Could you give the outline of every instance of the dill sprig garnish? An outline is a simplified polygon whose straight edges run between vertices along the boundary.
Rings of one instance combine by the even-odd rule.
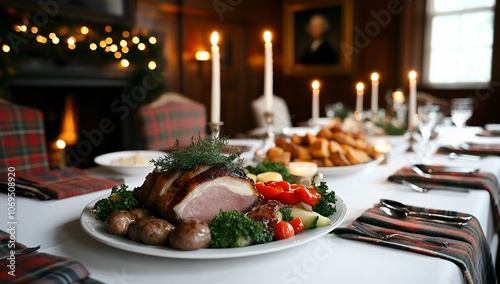
[[[224,137],[220,138],[211,137],[204,139],[199,135],[196,137],[191,137],[189,146],[183,148],[179,146],[179,142],[176,138],[172,151],[168,154],[155,160],[156,159],[150,160],[154,164],[156,170],[164,171],[177,170],[194,170],[198,165],[215,166],[219,166],[227,170],[231,170],[237,168],[234,161],[241,160],[240,156],[242,152],[237,147],[229,146],[227,138]],[[225,155],[222,153],[228,153]]]

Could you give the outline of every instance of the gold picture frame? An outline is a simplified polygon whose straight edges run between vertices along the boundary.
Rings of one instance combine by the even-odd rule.
[[[353,32],[353,0],[287,0],[284,4],[284,72],[288,75],[310,75],[349,74],[352,69],[352,52]]]

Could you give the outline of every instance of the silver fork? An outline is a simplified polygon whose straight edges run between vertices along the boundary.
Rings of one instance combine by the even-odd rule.
[[[453,186],[440,186],[426,187],[420,186],[414,183],[408,182],[409,181],[403,179],[401,182],[404,186],[405,185],[418,192],[425,193],[432,189],[439,190],[448,190],[466,193],[470,191],[468,190],[470,189]]]
[[[40,244],[39,246],[33,247],[28,247],[23,249],[15,250],[15,252],[13,255],[16,256],[27,254],[37,251],[40,247]],[[1,257],[0,260],[0,261],[10,258],[12,254],[8,254],[6,255]]]
[[[395,233],[391,234],[381,234],[368,229],[362,225],[357,221],[353,221],[352,224],[359,230],[364,234],[370,237],[378,239],[384,240],[392,238],[403,238],[412,240],[425,242],[445,248],[447,248],[449,244],[447,241],[440,241],[436,239],[432,238],[421,238],[408,235],[404,234]]]

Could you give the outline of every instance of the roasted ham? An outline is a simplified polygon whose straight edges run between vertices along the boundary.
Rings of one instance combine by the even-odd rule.
[[[221,210],[236,210],[244,212],[250,209],[256,202],[259,195],[251,180],[240,170],[229,171],[217,166],[199,166],[195,169],[184,171],[154,171],[149,174],[142,186],[134,189],[134,193],[138,200],[157,215],[173,223],[177,223],[182,220],[195,219],[203,220],[209,223]]]

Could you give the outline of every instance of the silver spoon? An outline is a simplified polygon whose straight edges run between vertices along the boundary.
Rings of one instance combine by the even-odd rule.
[[[430,178],[433,174],[446,174],[453,173],[470,174],[474,174],[479,172],[479,168],[466,167],[462,167],[444,166],[446,167],[418,164],[416,164],[411,167],[412,170],[421,175],[424,174],[428,174]]]
[[[423,177],[428,178],[432,178],[432,175],[428,173],[426,173],[419,168],[418,166],[414,165],[410,168],[414,171],[414,172]]]
[[[352,224],[360,231],[364,234],[370,237],[378,239],[384,240],[392,238],[403,238],[417,241],[421,241],[426,242],[446,248],[450,244],[446,241],[440,241],[436,239],[432,238],[422,238],[416,237],[409,235],[397,233],[389,234],[381,234],[371,230],[365,227],[360,223],[356,221],[353,221]]]
[[[473,161],[477,161],[481,160],[482,157],[477,155],[462,154],[458,154],[454,152],[453,152],[448,155],[448,158],[453,160],[456,159],[460,159]]]
[[[407,216],[414,216],[424,218],[435,219],[452,222],[467,222],[473,218],[470,216],[451,216],[442,214],[426,212],[422,212],[412,211],[404,204],[397,201],[386,199],[380,199],[380,204],[391,209],[400,211],[404,212]]]

